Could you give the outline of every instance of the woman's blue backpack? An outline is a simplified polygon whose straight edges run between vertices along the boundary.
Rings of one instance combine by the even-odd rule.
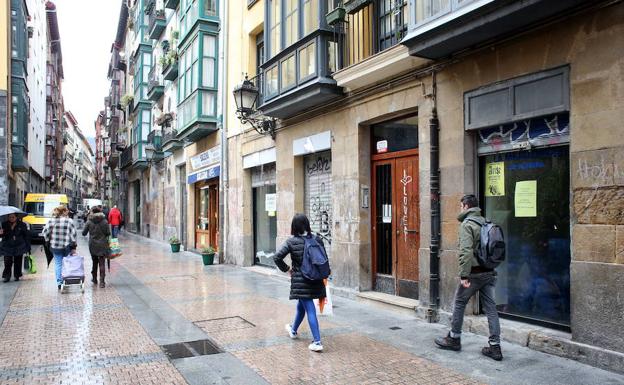
[[[305,243],[301,271],[304,277],[309,280],[321,280],[329,277],[330,273],[330,268],[328,258],[324,249],[315,238],[313,235],[308,235],[303,237]]]

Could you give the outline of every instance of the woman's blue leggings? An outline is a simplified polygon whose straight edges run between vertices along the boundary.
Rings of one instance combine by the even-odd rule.
[[[293,331],[296,333],[307,312],[308,323],[314,339],[314,342],[320,342],[320,332],[314,303],[312,299],[299,299],[298,301],[296,315],[292,327]]]

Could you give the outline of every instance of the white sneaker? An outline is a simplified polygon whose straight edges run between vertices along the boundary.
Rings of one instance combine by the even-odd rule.
[[[293,332],[292,327],[290,324],[286,324],[285,327],[286,331],[287,331],[290,338],[293,339],[297,339],[298,337],[297,333]]]
[[[319,342],[313,342],[308,346],[309,350],[316,352],[321,352],[323,349],[323,347],[321,343]]]

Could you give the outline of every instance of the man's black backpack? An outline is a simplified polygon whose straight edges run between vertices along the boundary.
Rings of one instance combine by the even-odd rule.
[[[503,232],[500,226],[486,219],[480,221],[474,218],[467,219],[477,224],[481,227],[480,236],[480,244],[475,253],[480,266],[490,269],[493,269],[499,266],[505,259],[505,244]]]

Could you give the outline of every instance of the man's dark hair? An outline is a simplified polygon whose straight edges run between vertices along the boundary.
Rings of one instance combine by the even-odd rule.
[[[303,234],[310,234],[312,233],[309,220],[304,214],[299,214],[294,215],[291,225],[291,235],[296,236]]]
[[[100,206],[96,206],[92,208],[91,211],[92,214],[101,213],[102,211],[101,207]]]
[[[469,208],[478,207],[478,200],[475,195],[471,194],[470,194],[463,196],[460,201],[461,203]]]

